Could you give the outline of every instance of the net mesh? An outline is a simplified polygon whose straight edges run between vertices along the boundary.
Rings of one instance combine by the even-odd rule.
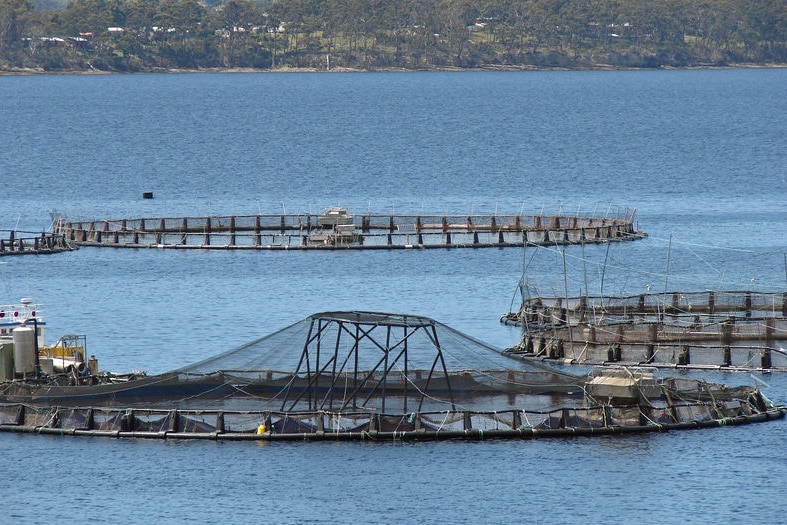
[[[506,358],[499,350],[436,321],[420,316],[367,312],[327,312],[314,315],[276,332],[226,352],[171,372],[184,391],[187,384],[214,387],[193,389],[196,394],[180,400],[192,403],[212,399],[211,406],[230,399],[249,407],[261,404],[286,410],[298,410],[364,408],[387,411],[405,412],[413,408],[466,406],[482,398],[504,395],[524,395],[548,392],[580,392],[584,377],[561,372],[536,362],[526,363]]]
[[[555,372],[552,368],[535,363],[527,364],[515,362],[501,355],[500,350],[436,321],[419,316],[362,312],[328,312],[313,315],[276,332],[245,344],[226,352],[176,370],[180,373],[208,373],[218,371],[251,371],[262,370],[293,371],[297,369],[306,351],[316,360],[321,355],[337,355],[347,365],[348,356],[353,356],[353,366],[359,369],[372,369],[379,366],[381,360],[387,355],[390,361],[398,360],[394,366],[398,369],[429,369],[438,354],[442,355],[446,369],[456,371],[516,369]],[[570,374],[558,374],[572,378]]]

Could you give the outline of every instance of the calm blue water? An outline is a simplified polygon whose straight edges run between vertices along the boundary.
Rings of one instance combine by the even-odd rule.
[[[8,258],[0,260],[0,303],[30,296],[44,304],[50,342],[63,333],[84,333],[102,368],[125,372],[136,367],[154,374],[200,360],[324,310],[362,309],[427,315],[502,348],[516,342],[517,330],[499,325],[498,317],[518,302],[516,286],[525,266],[527,282],[545,294],[721,289],[783,291],[787,282],[787,197],[787,70],[719,71],[335,74],[277,74],[0,77],[0,229],[43,230],[51,210],[75,219],[194,215],[317,212],[329,205],[343,205],[356,213],[549,213],[611,215],[632,208],[648,239],[624,244],[553,249],[295,253],[83,249],[59,256]],[[323,444],[175,443],[0,435],[0,492],[7,511],[1,522],[178,522],[194,520],[308,522],[633,522],[786,521],[787,511],[778,490],[787,472],[783,451],[786,422],[742,428],[617,438],[521,442],[395,444]],[[787,403],[787,376],[704,375],[736,385],[764,381],[769,398]],[[141,200],[142,191],[153,191],[154,200]]]

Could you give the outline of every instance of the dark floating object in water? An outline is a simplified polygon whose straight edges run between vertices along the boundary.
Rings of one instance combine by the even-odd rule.
[[[145,199],[153,199],[153,192],[143,192],[142,194],[142,198]]]
[[[110,383],[61,386],[40,380],[0,383],[0,431],[72,435],[169,439],[253,440],[417,440],[568,437],[651,432],[750,424],[784,417],[787,408],[773,405],[754,386],[731,387],[683,378],[656,379],[653,370],[623,367],[580,375],[569,374],[542,363],[511,360],[496,349],[429,318],[413,315],[353,311],[318,313],[277,332],[179,370]]]

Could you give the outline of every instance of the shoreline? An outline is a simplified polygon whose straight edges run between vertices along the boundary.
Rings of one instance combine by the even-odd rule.
[[[40,68],[22,68],[0,69],[0,76],[87,75],[127,75],[150,74],[239,73],[410,73],[437,72],[507,72],[552,71],[651,71],[692,70],[729,70],[752,69],[787,69],[787,64],[766,64],[742,63],[722,66],[709,65],[705,66],[644,68],[611,66],[607,64],[597,64],[592,66],[576,68],[531,66],[504,66],[494,65],[471,68],[447,67],[416,69],[392,68],[369,69],[349,68],[338,67],[330,69],[284,67],[273,69],[241,68],[213,68],[191,69],[162,68],[133,72],[86,70],[77,69],[71,70],[44,70]]]

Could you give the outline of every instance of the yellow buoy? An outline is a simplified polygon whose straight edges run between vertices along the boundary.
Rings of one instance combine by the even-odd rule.
[[[265,433],[266,429],[265,425],[264,424],[260,424],[257,428],[256,433],[258,435]]]

